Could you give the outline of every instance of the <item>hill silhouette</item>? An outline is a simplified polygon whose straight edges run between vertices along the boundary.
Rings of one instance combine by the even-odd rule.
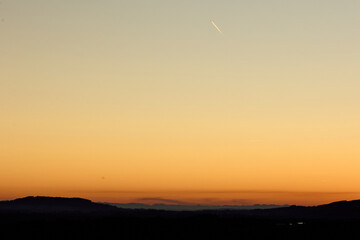
[[[354,200],[350,201],[342,200],[344,201],[331,202],[333,203],[323,205],[319,205],[319,207],[326,208],[338,208],[340,207],[347,208],[351,207],[358,208],[360,207],[360,200]]]
[[[5,210],[33,212],[54,212],[83,211],[87,212],[96,211],[106,211],[117,210],[116,208],[106,204],[96,203],[86,199],[80,198],[66,198],[60,197],[30,196],[9,201],[4,201],[0,202],[0,210]]]
[[[308,239],[360,239],[360,217],[360,200],[348,201],[341,201],[312,207],[294,206],[270,209],[240,210],[225,209],[190,211],[174,211],[139,209],[124,209],[101,203],[95,203],[89,200],[80,198],[27,197],[19,199],[0,202],[0,239],[109,239],[114,237],[122,239],[146,239],[150,238],[163,239]]]
[[[138,208],[138,209],[121,208],[122,205],[114,206],[113,204],[99,203],[92,202],[91,200],[79,198],[47,197],[43,196],[31,196],[13,200],[0,202],[0,211],[14,211],[18,212],[49,213],[53,212],[57,213],[66,212],[84,212],[111,213],[115,215],[122,214],[138,216],[147,216],[150,214],[154,216],[192,216],[202,214],[208,214],[225,217],[241,217],[264,218],[278,218],[329,219],[360,219],[360,200],[346,201],[339,201],[322,205],[309,207],[301,206],[282,206],[277,208],[261,209],[218,209],[203,209],[192,211],[175,211],[166,208],[161,210],[155,209]]]
[[[211,210],[238,210],[261,209],[270,209],[283,207],[287,207],[290,205],[282,205],[266,204],[244,205],[203,205],[199,204],[195,205],[167,204],[159,203],[150,205],[141,203],[107,203],[113,206],[126,209],[150,209],[157,210],[180,211],[188,211]]]

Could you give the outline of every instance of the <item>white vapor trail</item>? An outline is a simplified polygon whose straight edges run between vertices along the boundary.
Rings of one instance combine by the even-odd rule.
[[[223,33],[215,23],[214,21],[210,20],[211,24],[216,28],[219,33],[223,34]]]

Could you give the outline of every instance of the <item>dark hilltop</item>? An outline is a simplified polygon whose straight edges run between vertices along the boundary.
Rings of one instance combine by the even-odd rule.
[[[81,198],[73,198],[51,197],[46,197],[38,196],[36,197],[30,196],[23,198],[17,199],[10,201],[4,201],[0,202],[0,210],[5,211],[32,212],[92,212],[96,211],[97,212],[107,211],[117,209],[105,204],[95,203],[89,200]]]

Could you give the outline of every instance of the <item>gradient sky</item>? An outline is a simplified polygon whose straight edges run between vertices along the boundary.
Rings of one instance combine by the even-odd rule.
[[[219,204],[285,203],[310,205],[345,199],[360,199],[360,66],[360,2],[356,0],[281,0],[251,0],[238,1],[184,0],[180,1],[158,0],[76,0],[1,0],[0,5],[0,199],[9,199],[28,195],[77,196],[99,201],[128,202],[153,202],[176,201],[188,203]],[[216,30],[209,20],[214,21],[224,34]]]

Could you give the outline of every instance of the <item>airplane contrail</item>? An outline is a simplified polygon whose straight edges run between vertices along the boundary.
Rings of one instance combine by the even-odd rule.
[[[215,23],[214,21],[210,20],[211,24],[216,28],[219,33],[223,34],[223,33]]]

